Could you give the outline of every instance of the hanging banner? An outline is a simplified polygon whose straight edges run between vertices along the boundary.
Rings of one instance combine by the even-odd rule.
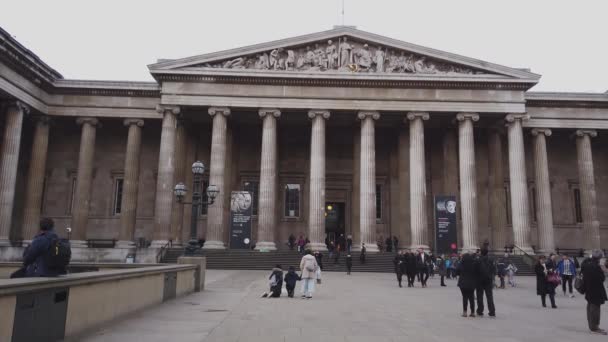
[[[456,213],[457,207],[456,196],[444,195],[439,196],[435,196],[434,202],[435,206],[435,249],[437,254],[450,254],[457,251],[457,220]]]
[[[251,193],[244,191],[233,191],[231,194],[231,217],[230,221],[231,225],[230,236],[230,249],[251,249],[251,228],[252,206],[252,198]]]

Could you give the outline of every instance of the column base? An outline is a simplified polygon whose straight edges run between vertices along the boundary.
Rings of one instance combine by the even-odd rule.
[[[416,251],[420,249],[421,249],[426,253],[432,252],[429,246],[425,245],[411,245],[408,247],[410,251]]]
[[[367,244],[365,245],[366,251],[366,253],[375,253],[380,252],[380,251],[376,243],[372,243],[374,244]]]
[[[312,242],[305,246],[305,249],[313,251],[313,252],[318,251],[319,251],[323,252],[328,251],[327,247],[325,243],[312,243]]]
[[[203,246],[202,249],[205,250],[222,250],[226,249],[224,242],[220,241],[206,241]]]
[[[11,243],[9,239],[2,238],[1,240],[0,238],[0,247],[6,247],[11,246]]]
[[[479,249],[480,251],[480,247],[476,246],[463,246],[460,250],[461,253],[476,253]]]
[[[153,248],[160,248],[164,247],[168,244],[168,240],[153,240],[151,243],[150,247]]]
[[[124,248],[128,249],[131,248],[135,248],[135,244],[133,241],[125,240],[121,240],[117,241],[115,248]]]
[[[533,247],[527,246],[524,247],[516,248],[513,249],[513,254],[518,255],[522,255],[523,253],[524,252],[530,255],[534,255],[536,254],[532,248]]]
[[[555,254],[556,252],[555,250],[545,249],[540,249],[538,252],[538,254],[545,255]],[[529,252],[528,254],[530,254]],[[532,254],[534,254],[533,252]]]
[[[277,250],[276,245],[274,242],[258,242],[255,247],[254,250],[259,251],[275,251]]]
[[[70,244],[71,247],[82,248],[87,248],[88,246],[86,241],[84,240],[69,240]]]

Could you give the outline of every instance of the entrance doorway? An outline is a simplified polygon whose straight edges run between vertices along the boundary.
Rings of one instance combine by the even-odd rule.
[[[345,241],[346,238],[345,233],[345,202],[326,202],[325,209],[325,225],[326,235],[329,241],[334,241],[336,244],[339,240]],[[343,239],[339,239],[341,235],[344,235]],[[342,246],[343,248],[346,246]]]

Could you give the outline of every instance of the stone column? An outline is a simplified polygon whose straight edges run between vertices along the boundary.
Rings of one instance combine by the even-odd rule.
[[[492,249],[497,250],[501,250],[508,243],[506,225],[506,199],[504,189],[503,157],[501,132],[497,129],[494,129],[489,132],[489,176],[490,198],[490,220],[493,231],[493,244]]]
[[[176,184],[180,182],[185,183],[186,181],[186,172],[191,172],[191,166],[194,160],[189,160],[188,163],[190,167],[186,168],[186,140],[188,132],[182,120],[178,120],[176,127],[176,134],[174,160],[175,159],[173,184]],[[170,236],[173,245],[181,245],[183,241],[182,234],[184,227],[184,213],[185,205],[174,200],[173,202],[171,222],[171,232]],[[185,228],[189,231],[190,227]],[[204,192],[206,189],[202,189]]]
[[[478,222],[477,199],[475,157],[474,141],[473,122],[479,121],[479,115],[474,113],[461,113],[456,116],[459,123],[459,160],[460,182],[461,213],[462,223],[462,251],[474,251],[479,248],[478,239]]]
[[[509,165],[512,222],[514,238],[514,244],[523,250],[528,253],[533,253],[530,242],[530,218],[526,168],[525,165],[525,151],[522,125],[522,121],[528,119],[528,115],[513,115],[511,114],[506,116],[508,131]]]
[[[309,230],[308,237],[310,241],[309,247],[313,250],[319,250],[323,251],[327,250],[325,243],[325,181],[325,122],[330,116],[330,112],[325,110],[310,110],[308,113],[309,118],[312,119],[311,140],[310,174],[309,205]]]
[[[409,121],[409,156],[410,160],[409,164],[410,170],[410,217],[411,243],[410,250],[423,249],[429,252],[428,239],[427,205],[426,174],[424,130],[424,125],[423,121],[429,119],[429,114],[425,112],[409,112],[405,121]]]
[[[77,119],[77,124],[82,125],[80,146],[77,173],[76,186],[73,203],[71,229],[72,227],[71,240],[72,246],[82,247],[86,245],[85,242],[87,235],[87,228],[89,212],[93,173],[93,166],[95,150],[96,128],[99,124],[98,119],[89,117],[82,117]]]
[[[5,124],[2,142],[0,160],[0,246],[5,246],[10,245],[10,233],[12,222],[12,217],[14,202],[15,186],[18,166],[23,118],[25,114],[29,113],[29,107],[19,101],[15,101],[6,107],[5,116]]]
[[[46,163],[49,138],[49,117],[45,116],[36,117],[33,141],[27,179],[24,206],[23,229],[23,238],[29,242],[39,230],[39,225],[46,167]]]
[[[541,253],[549,254],[555,251],[554,231],[552,211],[552,201],[548,162],[546,146],[546,137],[551,136],[552,132],[550,129],[542,129],[535,128],[531,132],[534,138],[534,155],[536,194],[536,206],[538,233],[539,248]]]
[[[450,127],[448,127],[444,134],[442,144],[443,160],[443,194],[456,196],[457,202],[460,203],[459,194],[459,170],[458,147],[458,140],[457,129]],[[460,220],[460,212],[458,207],[457,213],[457,246],[462,246],[462,226],[458,220]]]
[[[352,250],[359,251],[361,246],[360,231],[360,211],[359,213],[360,203],[359,199],[360,193],[360,145],[361,141],[360,134],[360,129],[355,128],[353,135],[353,162],[352,185],[351,217],[351,231],[353,242]]]
[[[140,165],[140,158],[142,134],[142,128],[144,125],[144,121],[139,119],[124,119],[123,124],[128,127],[128,134],[125,158],[124,175],[121,204],[122,204],[121,210],[119,239],[117,246],[121,248],[127,248],[134,247],[134,236],[138,195],[138,189]]]
[[[409,151],[410,147],[409,136],[409,125],[406,127],[399,127],[398,148],[398,152],[399,194],[398,198],[399,218],[400,223],[398,228],[401,234],[399,243],[401,248],[408,248],[411,244],[411,230],[407,223],[411,221],[410,210],[410,170]]]
[[[276,220],[277,176],[277,119],[282,113],[277,109],[260,109],[259,114],[263,121],[263,127],[261,153],[261,162],[260,171],[258,221],[258,236],[255,250],[276,250],[276,246],[274,241]]]
[[[361,121],[360,167],[360,234],[361,242],[364,243],[368,252],[378,252],[375,227],[376,225],[376,187],[375,164],[375,141],[374,120],[378,120],[380,116],[379,112],[373,111],[362,111],[358,113],[358,117]]]
[[[229,108],[225,107],[211,107],[207,110],[213,120],[211,146],[210,165],[210,172],[209,185],[215,185],[220,190],[214,203],[208,207],[206,241],[202,249],[225,249],[224,240],[224,208],[227,196],[224,185],[225,181],[226,158],[227,142],[227,118],[231,112]]]
[[[163,117],[161,132],[159,158],[156,191],[154,218],[154,231],[153,240],[151,246],[155,248],[163,247],[168,241],[170,237],[170,229],[172,209],[174,198],[173,190],[174,186],[174,159],[176,135],[177,116],[180,112],[180,108],[176,106],[157,105],[157,112],[161,113]]]
[[[577,158],[578,163],[579,183],[581,198],[581,204],[583,223],[583,242],[585,250],[588,252],[592,250],[601,248],[600,239],[600,224],[597,211],[597,199],[594,176],[594,169],[591,144],[591,138],[596,137],[598,132],[591,130],[576,130],[576,136]]]

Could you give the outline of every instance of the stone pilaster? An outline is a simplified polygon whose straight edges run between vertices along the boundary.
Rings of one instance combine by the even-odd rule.
[[[525,151],[522,124],[522,120],[526,120],[530,117],[526,115],[513,115],[511,114],[506,116],[508,131],[509,165],[511,205],[512,221],[514,240],[514,244],[526,252],[533,253],[530,241],[530,218],[526,168],[525,163]]]
[[[71,236],[73,246],[85,246],[84,240],[87,238],[87,228],[90,204],[93,173],[93,166],[95,151],[96,129],[99,124],[98,119],[89,117],[82,117],[77,119],[77,124],[82,125],[76,185],[73,202],[71,227],[72,231]]]
[[[214,203],[208,207],[207,222],[207,230],[206,241],[203,247],[205,249],[225,249],[224,238],[225,207],[227,198],[225,183],[226,156],[227,146],[227,118],[231,112],[229,108],[225,107],[210,107],[208,111],[213,120],[211,145],[210,168],[210,173],[209,184],[217,186],[220,190]]]
[[[6,106],[5,115],[5,124],[2,142],[0,160],[0,246],[5,245],[10,245],[9,237],[12,223],[12,215],[14,204],[15,186],[19,157],[22,128],[24,115],[29,112],[29,107],[19,101],[15,101]]]
[[[489,132],[488,149],[489,147],[489,176],[490,198],[490,221],[493,232],[493,244],[492,249],[499,250],[503,248],[508,242],[508,234],[506,226],[506,198],[504,190],[503,152],[502,145],[502,138],[501,133],[498,129],[494,129]]]
[[[274,241],[276,220],[277,178],[278,174],[277,169],[277,119],[282,113],[277,109],[260,109],[259,114],[263,121],[260,174],[259,193],[258,226],[258,236],[256,246],[256,250],[276,250],[276,246]]]
[[[410,216],[411,244],[410,249],[420,249],[429,250],[428,239],[427,204],[426,175],[424,128],[423,120],[429,120],[429,114],[425,112],[409,112],[405,121],[409,121],[409,155],[410,161],[409,165],[410,169]]]
[[[44,184],[49,137],[49,117],[45,116],[39,116],[35,118],[35,124],[33,141],[27,179],[24,206],[23,229],[23,239],[30,241],[39,230],[39,225]]]
[[[163,115],[160,144],[158,171],[157,179],[154,218],[154,231],[152,247],[159,248],[165,245],[168,241],[170,237],[170,230],[172,209],[172,205],[174,200],[173,190],[174,186],[175,152],[177,116],[180,112],[180,108],[176,106],[171,106],[159,105],[156,110]]]
[[[358,113],[358,117],[361,121],[360,169],[360,232],[361,243],[364,243],[368,252],[378,252],[376,236],[376,210],[375,206],[376,202],[375,150],[375,135],[374,120],[380,119],[380,113],[375,111],[362,111]]]
[[[188,132],[182,120],[178,120],[176,128],[175,156],[174,179],[173,183],[176,184],[180,182],[185,183],[186,179],[185,175],[187,171],[186,164],[186,141]],[[183,241],[182,240],[184,225],[184,213],[185,205],[174,200],[173,202],[171,221],[171,233],[170,237],[174,245],[181,245]],[[188,162],[191,167],[194,160]],[[206,189],[202,189],[204,192]]]
[[[539,248],[541,253],[549,254],[555,251],[554,228],[553,224],[552,203],[551,188],[550,184],[548,160],[546,146],[546,137],[551,136],[552,132],[550,129],[540,129],[536,128],[531,131],[534,141],[534,156],[536,195],[536,208]]]
[[[576,141],[579,181],[580,192],[581,196],[581,204],[583,223],[583,242],[585,250],[588,251],[601,248],[600,239],[600,223],[598,218],[597,205],[597,199],[594,175],[594,167],[592,155],[591,138],[596,137],[598,132],[592,130],[576,130]]]
[[[325,122],[330,116],[330,112],[325,110],[312,110],[308,112],[308,117],[312,120],[311,139],[310,175],[309,206],[309,230],[308,237],[310,241],[309,247],[313,250],[327,250],[325,243],[325,168],[326,164],[325,155]]]
[[[128,133],[125,157],[124,175],[121,204],[121,210],[119,240],[117,246],[127,248],[134,246],[134,234],[136,221],[136,217],[140,163],[140,158],[142,134],[142,128],[144,125],[144,121],[139,119],[124,119],[123,124],[128,127]]]
[[[461,113],[456,116],[459,123],[459,158],[460,186],[462,229],[462,251],[474,251],[479,248],[478,237],[478,222],[477,199],[475,157],[474,138],[473,123],[479,120],[479,115],[474,113]]]

